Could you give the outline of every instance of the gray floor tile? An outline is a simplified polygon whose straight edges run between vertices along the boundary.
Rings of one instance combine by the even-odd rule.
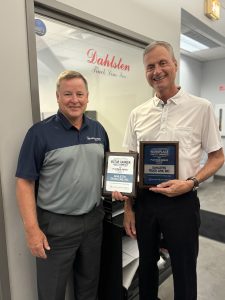
[[[198,275],[198,300],[207,300],[211,299],[220,300],[224,300],[225,298],[225,244],[211,240],[206,238],[200,237],[200,245],[197,271]]]
[[[200,201],[201,209],[207,210],[213,212],[225,215],[225,179],[220,177],[215,177],[213,181],[211,182],[205,182],[201,184],[199,190],[198,189],[198,194]]]

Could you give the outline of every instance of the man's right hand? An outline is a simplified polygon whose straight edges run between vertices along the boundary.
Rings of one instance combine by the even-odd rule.
[[[133,208],[128,208],[130,209],[125,209],[124,214],[124,227],[127,235],[131,237],[132,238],[136,239],[136,235],[135,220],[135,215],[132,209]]]
[[[45,234],[41,231],[39,227],[36,227],[25,231],[27,232],[26,233],[26,236],[27,244],[30,250],[32,255],[39,258],[46,259],[47,257],[45,249],[46,250],[50,250],[50,246],[49,245],[46,237]]]
[[[114,198],[116,200],[124,201],[124,222],[123,222],[125,230],[128,236],[129,236],[136,239],[136,235],[135,220],[135,214],[132,208],[132,201],[129,197],[122,195],[123,194],[117,191],[113,191],[115,192],[112,192],[112,198]]]
[[[122,201],[126,201],[130,198],[126,196],[125,196],[121,193],[117,191],[113,191],[112,194],[112,198],[116,200]]]

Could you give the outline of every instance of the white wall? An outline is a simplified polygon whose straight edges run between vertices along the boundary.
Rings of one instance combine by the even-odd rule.
[[[188,92],[197,96],[200,96],[201,94],[202,71],[202,63],[187,56],[181,54],[180,59],[180,86]]]
[[[225,86],[225,59],[220,59],[218,60],[211,61],[203,63],[203,69],[202,69],[204,76],[202,77],[201,94],[202,96],[207,98],[211,100],[214,104],[225,104],[225,90],[220,90],[220,86],[223,85]]]

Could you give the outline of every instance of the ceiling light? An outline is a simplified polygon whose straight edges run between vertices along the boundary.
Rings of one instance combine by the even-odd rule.
[[[218,0],[205,0],[205,15],[209,18],[213,20],[219,20],[220,18],[220,1]]]
[[[183,34],[181,34],[180,47],[183,50],[190,52],[194,52],[202,50],[209,49],[209,47],[195,40],[188,37]]]

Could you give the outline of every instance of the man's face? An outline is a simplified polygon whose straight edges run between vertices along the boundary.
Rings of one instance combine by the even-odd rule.
[[[161,93],[172,90],[174,88],[177,69],[177,63],[175,59],[173,59],[167,49],[161,46],[157,46],[144,56],[144,64],[146,73],[146,77],[149,84],[154,88],[156,92]]]
[[[59,109],[72,123],[81,120],[84,112],[87,106],[88,100],[88,92],[85,85],[84,81],[80,78],[73,78],[71,79],[65,79],[61,80],[60,85],[56,93],[57,100],[59,107]]]

